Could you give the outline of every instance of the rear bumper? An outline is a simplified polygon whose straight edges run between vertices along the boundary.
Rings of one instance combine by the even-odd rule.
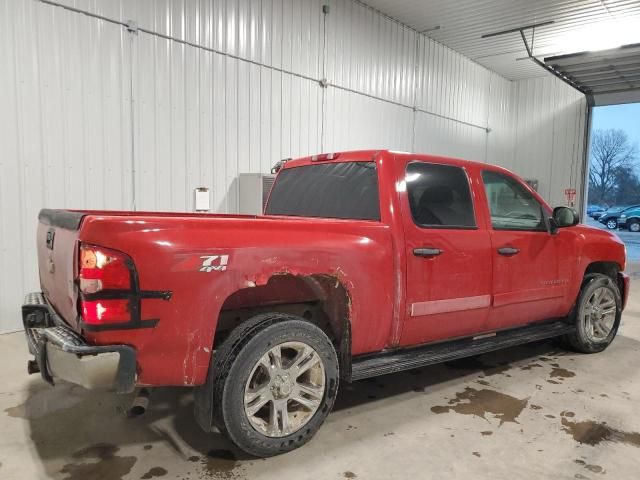
[[[32,293],[26,296],[22,309],[23,322],[29,351],[36,359],[29,364],[29,373],[40,372],[44,380],[53,385],[56,380],[64,380],[91,389],[100,389],[113,390],[119,393],[127,393],[134,390],[136,382],[136,350],[128,345],[118,345],[98,346],[88,345],[82,337],[68,327],[49,304],[42,293]]]

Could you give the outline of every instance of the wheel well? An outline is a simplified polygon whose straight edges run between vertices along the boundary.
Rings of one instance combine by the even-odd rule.
[[[606,275],[612,279],[613,281],[617,281],[618,272],[620,271],[620,267],[617,263],[613,262],[603,262],[594,262],[589,264],[585,272],[585,275],[592,273],[598,273]]]
[[[218,319],[214,340],[213,349],[218,347],[238,325],[259,314],[278,312],[295,315],[305,319],[321,328],[331,340],[335,347],[340,361],[341,377],[349,378],[351,370],[351,342],[350,313],[351,303],[347,290],[337,277],[328,275],[316,275],[300,276],[286,273],[271,276],[266,283],[258,285],[252,281],[247,281],[247,287],[239,290],[230,295],[223,304]]]

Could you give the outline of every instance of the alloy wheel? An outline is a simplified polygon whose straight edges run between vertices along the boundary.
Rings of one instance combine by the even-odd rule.
[[[253,368],[245,385],[244,404],[245,413],[253,428],[267,437],[283,437],[296,432],[309,422],[321,405],[325,391],[326,376],[323,363],[317,352],[310,346],[301,342],[286,342],[275,346],[262,356]]]
[[[604,286],[596,289],[588,299],[583,309],[583,319],[585,326],[586,335],[594,342],[600,342],[606,339],[609,335],[615,324],[617,309],[614,295],[612,291]]]

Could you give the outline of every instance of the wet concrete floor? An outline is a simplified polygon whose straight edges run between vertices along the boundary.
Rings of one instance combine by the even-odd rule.
[[[316,437],[307,446],[286,455],[266,460],[247,458],[219,434],[203,434],[192,417],[192,397],[189,389],[159,389],[152,394],[150,410],[142,418],[128,419],[124,413],[131,397],[93,393],[65,384],[52,389],[36,376],[26,376],[27,353],[22,333],[0,335],[0,480],[64,479],[68,480],[195,479],[430,479],[452,478],[533,479],[636,479],[640,468],[640,281],[637,277],[619,336],[606,352],[590,356],[567,352],[554,342],[541,342],[478,357],[341,386],[336,408]]]

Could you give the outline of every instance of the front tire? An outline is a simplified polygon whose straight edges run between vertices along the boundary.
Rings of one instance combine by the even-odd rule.
[[[253,456],[267,457],[287,452],[301,446],[310,440],[320,427],[331,410],[337,394],[339,379],[337,355],[331,341],[321,329],[302,318],[283,314],[266,314],[255,317],[234,330],[216,352],[213,367],[213,422],[238,447]]]
[[[613,230],[617,229],[618,225],[617,220],[613,219],[609,219],[606,223],[606,227],[611,230]]]
[[[618,330],[621,318],[622,302],[618,285],[609,277],[602,274],[590,274],[585,276],[577,302],[571,314],[571,319],[575,322],[576,330],[565,337],[566,342],[571,349],[583,353],[595,353],[600,352],[607,348],[613,340]]]

